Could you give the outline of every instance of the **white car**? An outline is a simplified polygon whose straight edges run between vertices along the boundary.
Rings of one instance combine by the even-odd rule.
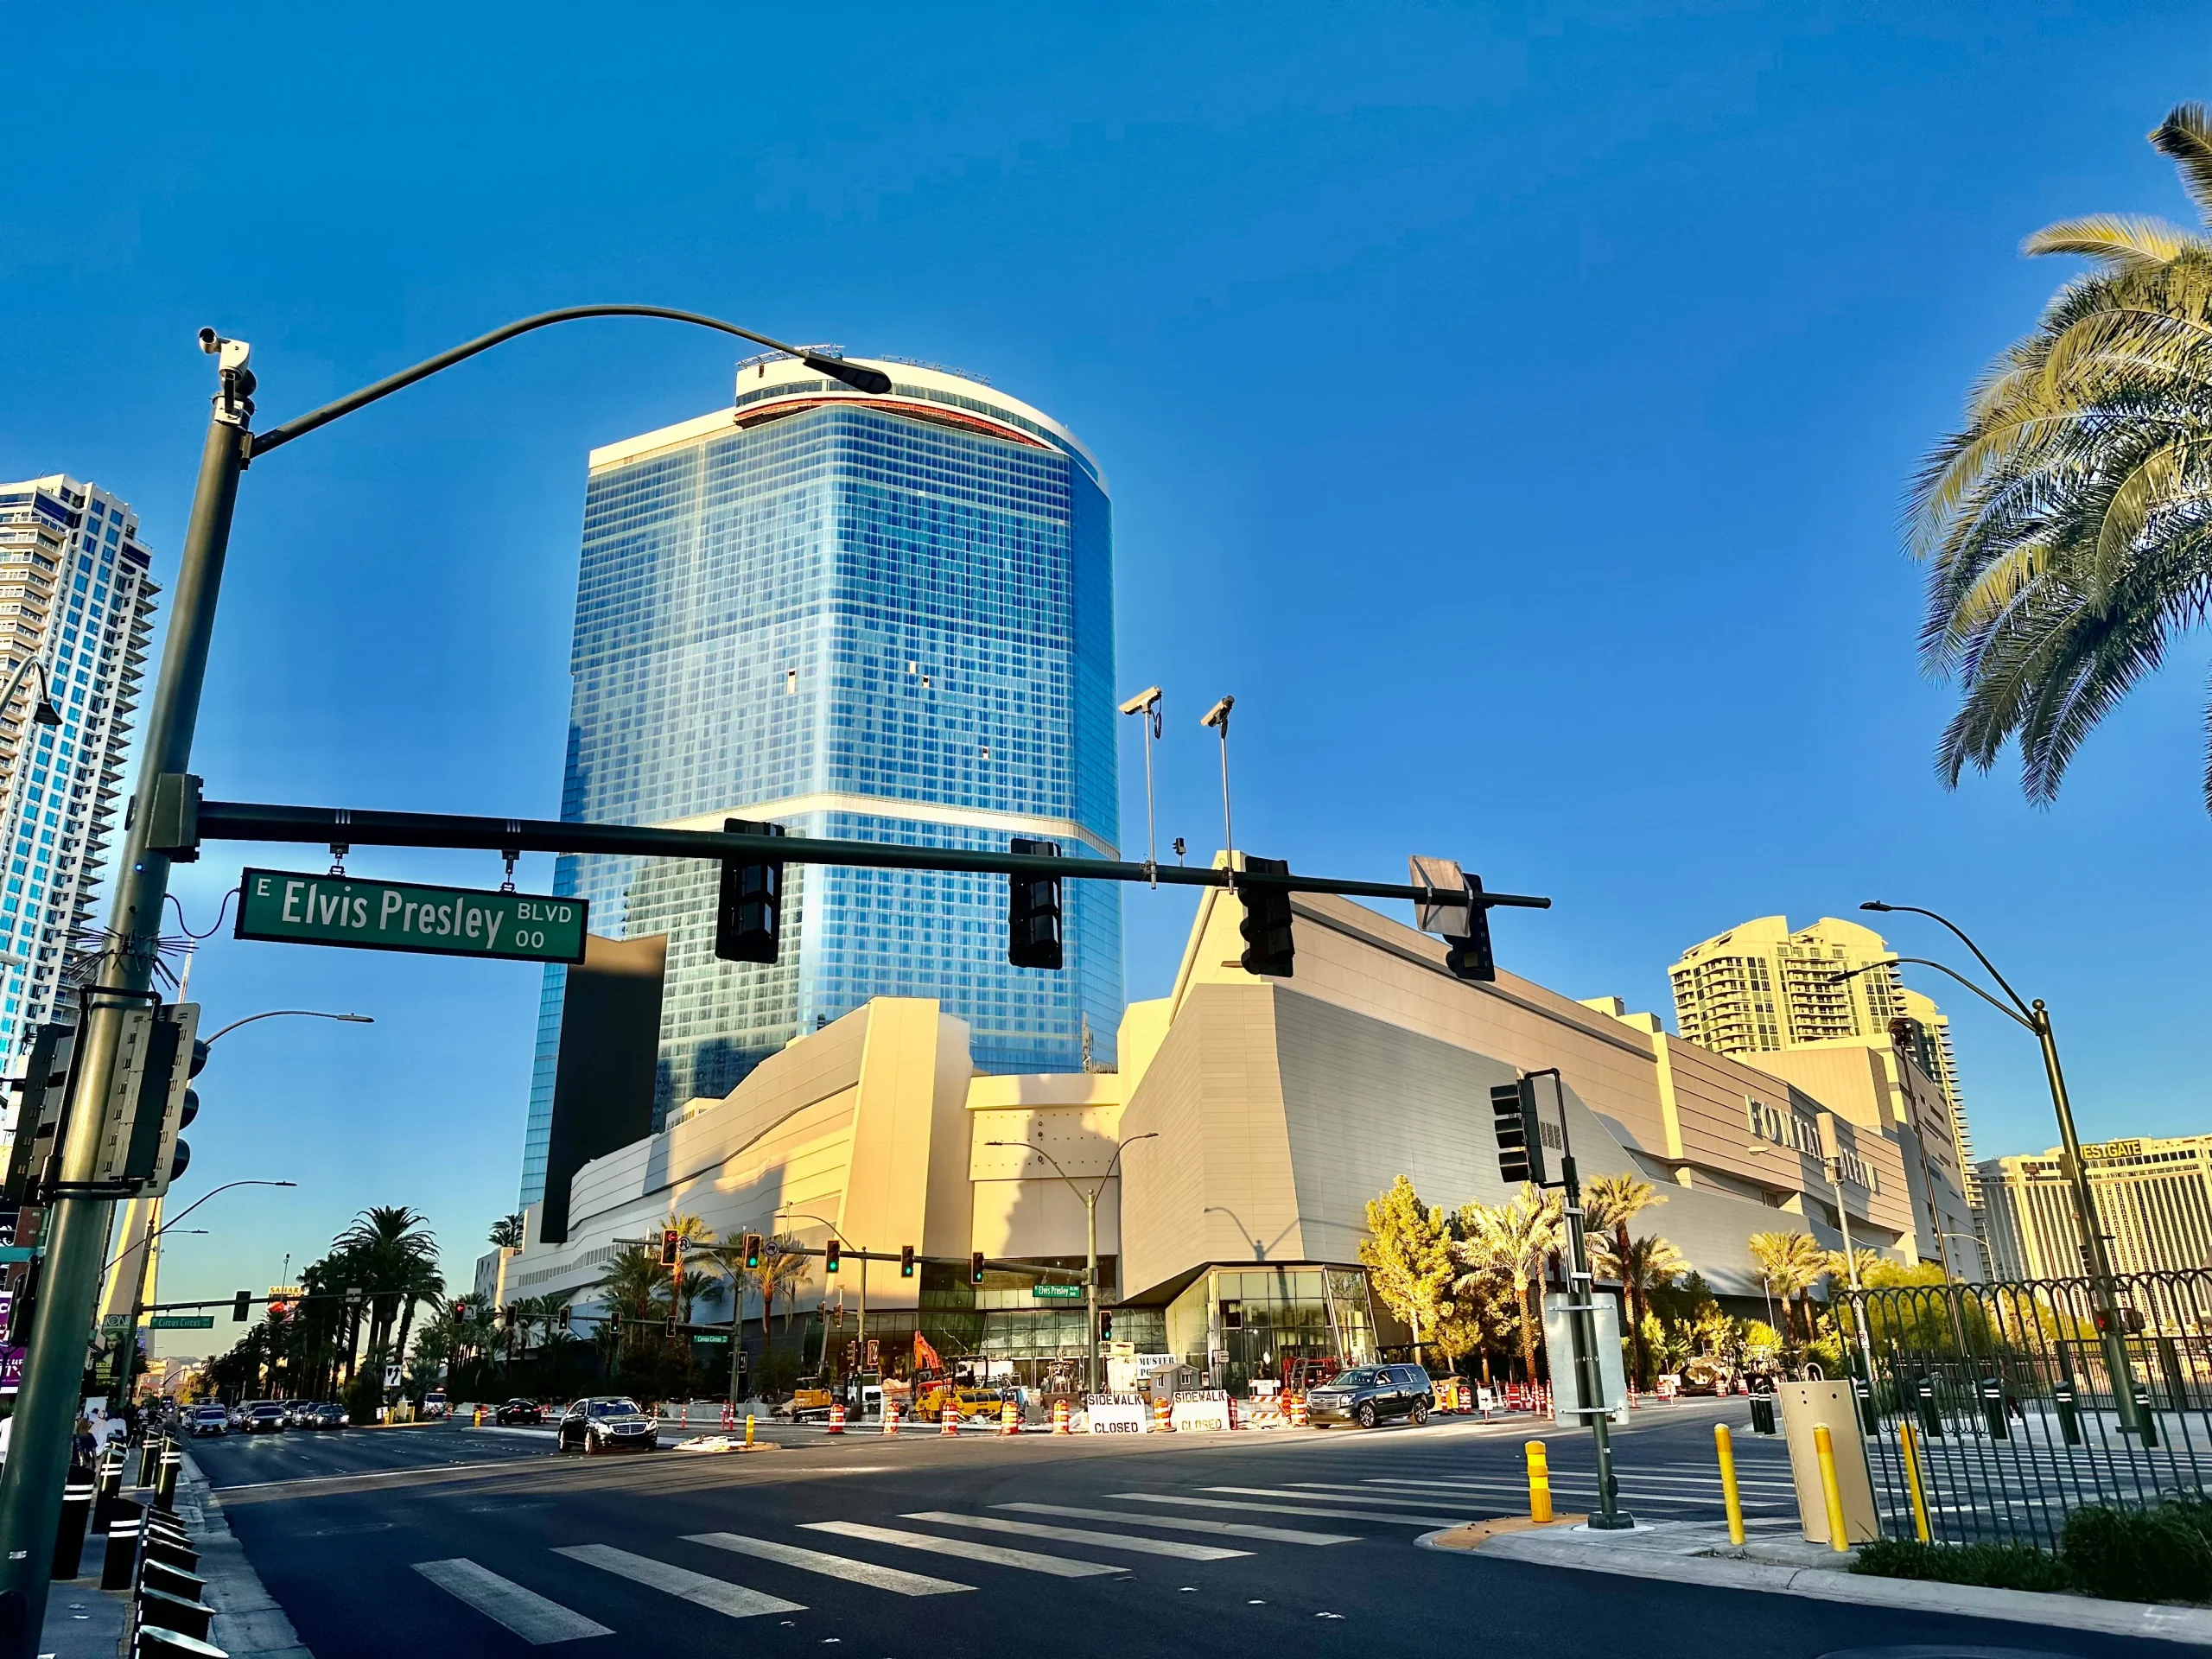
[[[187,1420],[188,1433],[191,1438],[198,1438],[208,1435],[223,1436],[230,1427],[231,1413],[219,1404],[209,1404],[194,1408]]]

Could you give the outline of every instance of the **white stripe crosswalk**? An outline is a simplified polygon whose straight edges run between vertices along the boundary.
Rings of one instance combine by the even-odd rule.
[[[1004,1533],[1008,1535],[1193,1560],[1218,1560],[1249,1556],[1252,1551],[1148,1538],[1128,1534],[1118,1535],[993,1516],[966,1515],[942,1510],[906,1513],[903,1519]]]
[[[1355,1535],[1332,1534],[1256,1524],[1178,1516],[1156,1516],[1128,1511],[1046,1503],[1018,1502],[996,1504],[994,1508],[1016,1512],[1146,1525],[1160,1529],[1316,1547],[1358,1541]]]
[[[743,1535],[719,1532],[689,1535],[688,1541],[908,1596],[923,1596],[974,1590],[975,1586],[881,1566],[862,1560]]]
[[[1472,1517],[1465,1514],[1448,1516],[1401,1514],[1380,1514],[1369,1510],[1321,1507],[1296,1503],[1275,1503],[1224,1498],[1206,1498],[1174,1494],[1120,1492],[1106,1495],[1114,1500],[1180,1505],[1212,1510],[1303,1516],[1322,1518],[1393,1522],[1427,1528],[1448,1527],[1462,1524]]]
[[[555,1553],[673,1595],[730,1617],[743,1618],[803,1611],[804,1606],[678,1567],[602,1544],[558,1548]]]
[[[613,1630],[497,1574],[465,1557],[414,1564],[414,1571],[534,1646],[613,1634]]]
[[[1065,1578],[1093,1577],[1126,1571],[1116,1565],[1045,1554],[974,1541],[851,1522],[832,1521],[804,1523],[808,1529]]]

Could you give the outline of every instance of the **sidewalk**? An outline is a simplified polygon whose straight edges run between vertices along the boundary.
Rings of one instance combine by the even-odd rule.
[[[2005,1620],[2048,1627],[2196,1643],[2212,1643],[2212,1609],[2100,1600],[2085,1597],[1857,1575],[1847,1570],[1857,1555],[1804,1541],[1794,1522],[1752,1525],[1742,1547],[1730,1542],[1725,1524],[1716,1522],[1641,1522],[1630,1532],[1598,1532],[1563,1521],[1543,1528],[1524,1523],[1510,1530],[1483,1523],[1427,1534],[1417,1541],[1424,1547],[1546,1566],[1942,1614]]]

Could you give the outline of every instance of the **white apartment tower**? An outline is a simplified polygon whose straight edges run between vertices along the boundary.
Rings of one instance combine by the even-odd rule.
[[[102,857],[113,831],[119,779],[149,633],[154,594],[149,554],[137,542],[137,521],[130,505],[96,485],[59,474],[0,486],[0,692],[15,681],[16,694],[0,707],[0,846],[7,862],[0,887],[0,1070],[16,1071],[39,1023],[74,1018],[64,978],[75,936],[92,925]]]

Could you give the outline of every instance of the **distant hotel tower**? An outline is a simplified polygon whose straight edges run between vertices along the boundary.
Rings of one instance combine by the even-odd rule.
[[[796,834],[1003,850],[1011,835],[1051,839],[1072,854],[1117,856],[1110,508],[1096,462],[1068,430],[1034,408],[959,374],[880,359],[893,391],[871,398],[779,355],[740,365],[734,407],[594,451],[590,458],[571,669],[574,687],[563,818],[720,830],[728,817],[775,821]],[[1065,969],[1057,973],[1007,965],[1005,878],[787,866],[781,962],[773,967],[723,963],[712,955],[716,866],[594,855],[559,860],[556,890],[590,899],[595,933],[669,937],[656,1120],[691,1097],[723,1096],[766,1055],[879,995],[932,997],[972,1026],[974,1063],[990,1071],[1077,1071],[1088,1028],[1098,1059],[1109,1061],[1123,1007],[1120,897],[1110,883],[1068,885]],[[554,965],[544,980],[520,1195],[525,1206],[543,1198],[565,969]]]
[[[118,792],[156,593],[131,506],[96,485],[57,474],[0,486],[0,690],[28,660],[44,665],[58,725],[35,720],[41,685],[36,666],[23,676],[14,700],[0,712],[0,842],[8,861],[0,891],[0,1066],[14,1073],[39,1023],[76,1020],[73,995],[63,993],[62,978],[73,937],[92,924],[104,852],[114,830]]]

